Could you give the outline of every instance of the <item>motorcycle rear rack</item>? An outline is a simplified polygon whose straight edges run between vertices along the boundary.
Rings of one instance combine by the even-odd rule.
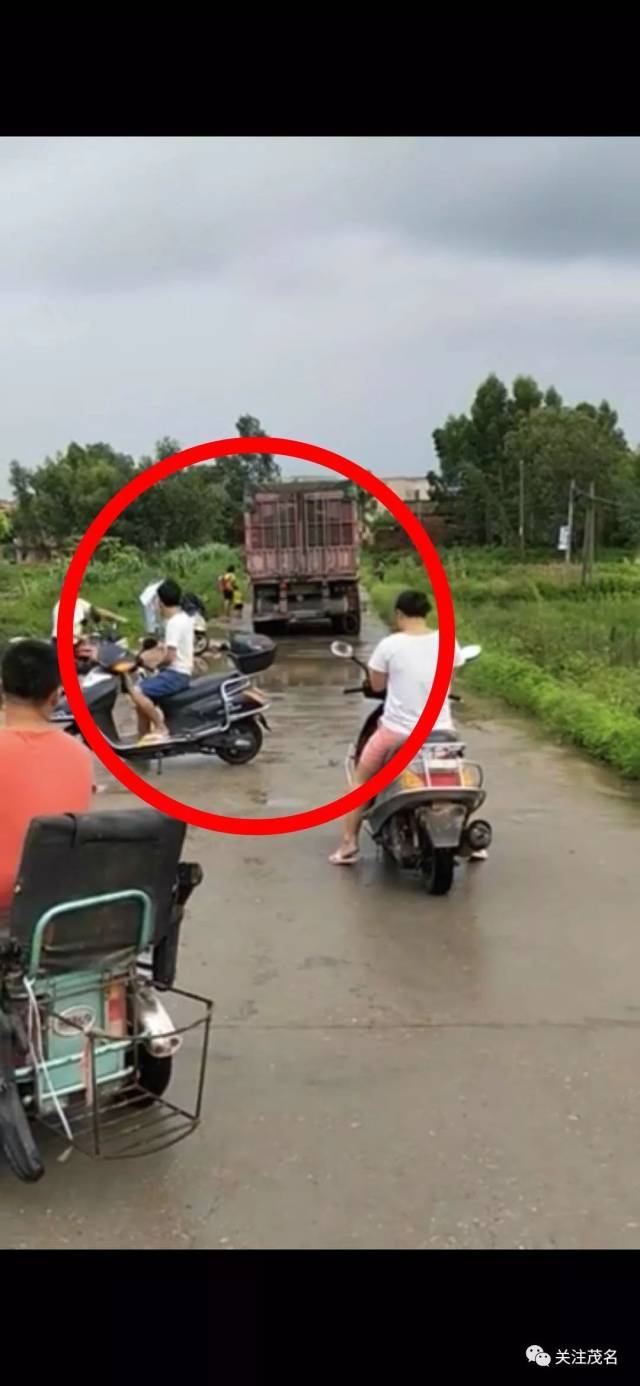
[[[99,1049],[111,1038],[98,1032],[86,1034],[77,1026],[85,1042],[92,1097],[63,1109],[71,1135],[71,1140],[54,1108],[49,1114],[33,1110],[33,1099],[26,1098],[25,1105],[35,1124],[63,1140],[67,1147],[94,1159],[110,1160],[138,1158],[160,1152],[183,1140],[198,1128],[201,1118],[213,1003],[200,995],[173,987],[158,989],[160,996],[178,997],[189,1003],[199,1012],[194,1020],[174,1029],[184,1040],[176,1058],[185,1054],[185,1037],[192,1036],[198,1040],[195,1080],[192,1086],[193,1097],[189,1105],[181,1106],[164,1096],[155,1096],[139,1079],[139,1049],[145,1045],[145,1036],[138,1032],[117,1043],[120,1047],[132,1052],[132,1060],[115,1080],[97,1081],[96,1064]],[[50,1016],[72,1026],[74,1021],[54,1014]]]

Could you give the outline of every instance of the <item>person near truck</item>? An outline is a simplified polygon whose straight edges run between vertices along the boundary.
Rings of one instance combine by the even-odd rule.
[[[235,565],[229,564],[227,571],[219,578],[219,587],[223,600],[223,607],[225,615],[228,619],[236,608],[237,599],[239,595],[240,610],[242,610],[242,599],[235,571]]]

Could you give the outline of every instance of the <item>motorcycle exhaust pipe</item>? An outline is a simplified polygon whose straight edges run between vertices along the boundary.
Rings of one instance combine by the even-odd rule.
[[[149,1053],[155,1058],[170,1057],[178,1051],[182,1044],[182,1036],[178,1034],[169,1014],[154,989],[150,987],[136,993],[136,1014],[138,1027],[144,1032],[144,1044]]]

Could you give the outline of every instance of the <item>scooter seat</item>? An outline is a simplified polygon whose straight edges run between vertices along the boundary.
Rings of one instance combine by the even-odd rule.
[[[185,689],[169,695],[161,700],[163,706],[169,704],[172,713],[181,708],[205,699],[216,698],[221,704],[222,700],[220,692],[221,686],[233,675],[228,672],[224,674],[207,676],[196,679]],[[144,693],[144,682],[140,687]]]

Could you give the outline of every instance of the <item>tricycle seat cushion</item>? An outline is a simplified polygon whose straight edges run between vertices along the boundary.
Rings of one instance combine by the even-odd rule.
[[[54,907],[127,891],[143,891],[151,903],[154,942],[159,943],[169,929],[174,891],[186,825],[148,809],[113,813],[96,813],[45,817],[32,820],[26,837],[9,918],[9,933],[28,955],[37,922]],[[82,965],[83,945],[86,949],[86,965],[95,964],[101,936],[107,952],[134,944],[141,912],[132,900],[86,906],[60,917],[55,931],[62,930],[60,956],[66,956],[73,941],[77,967]],[[52,940],[50,955],[51,966],[56,949]]]

